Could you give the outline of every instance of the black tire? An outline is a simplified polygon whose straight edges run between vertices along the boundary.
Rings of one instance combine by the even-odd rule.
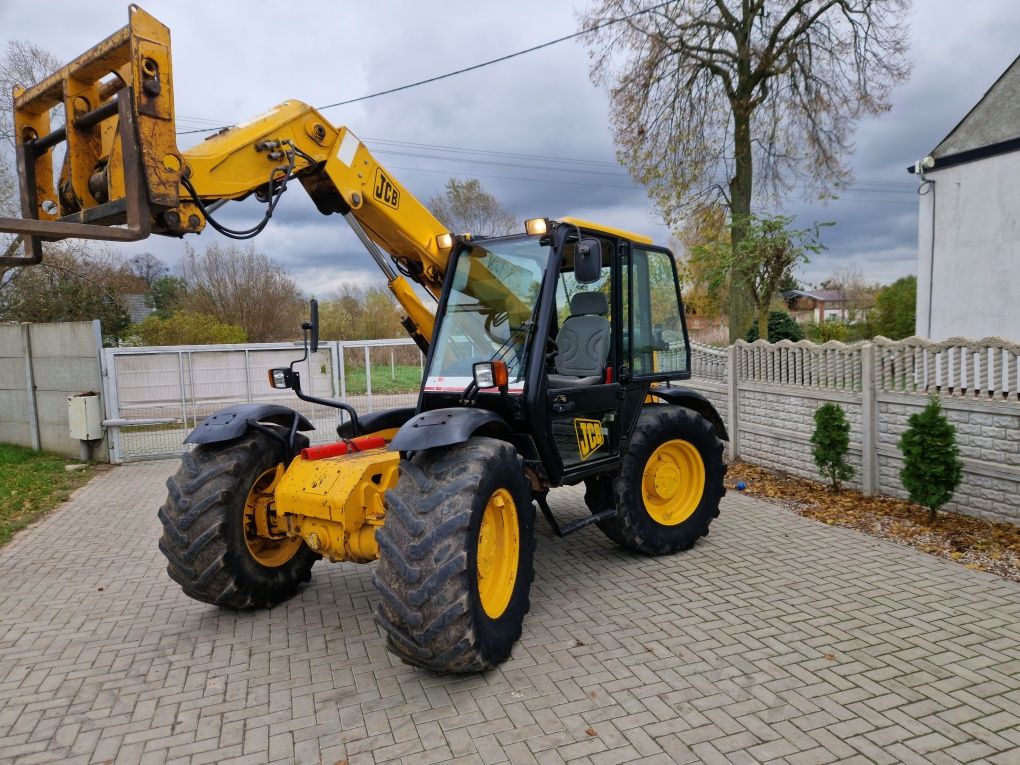
[[[725,494],[724,479],[726,468],[722,458],[723,446],[710,422],[697,413],[682,407],[667,405],[648,405],[641,412],[619,473],[611,478],[604,476],[586,482],[586,503],[594,514],[610,507],[609,491],[614,491],[619,515],[597,524],[607,537],[628,549],[651,555],[671,554],[689,549],[703,536],[708,535],[710,523],[719,515],[719,502]],[[646,464],[657,448],[668,441],[677,439],[686,441],[697,449],[704,467],[705,481],[701,499],[694,511],[683,521],[674,525],[665,525],[655,520],[646,509],[642,493],[642,479]]]
[[[167,573],[189,597],[207,603],[234,609],[271,607],[295,595],[303,583],[309,581],[311,566],[321,557],[303,543],[291,559],[278,567],[265,567],[253,557],[244,539],[244,503],[259,476],[276,465],[290,462],[284,443],[262,432],[251,431],[235,441],[202,445],[183,455],[180,468],[167,482],[168,498],[157,514],[163,525],[159,548],[168,560]],[[298,434],[297,451],[307,444],[307,438]]]
[[[506,660],[522,631],[523,618],[529,609],[535,545],[534,524],[535,512],[521,458],[510,444],[495,439],[476,437],[463,444],[420,452],[401,462],[398,484],[385,494],[386,521],[376,534],[381,557],[373,580],[382,597],[376,612],[378,623],[386,633],[388,649],[407,663],[432,670],[463,673],[484,671]],[[498,488],[508,492],[516,508],[519,541],[516,575],[507,605],[497,619],[485,613],[479,591],[477,562],[479,530],[486,505]]]

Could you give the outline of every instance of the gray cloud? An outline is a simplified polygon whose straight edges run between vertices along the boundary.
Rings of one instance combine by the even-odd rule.
[[[323,105],[463,66],[555,37],[577,27],[570,5],[527,0],[496,6],[464,0],[435,4],[390,1],[371,4],[297,2],[275,5],[227,0],[216,2],[150,0],[144,7],[172,29],[179,130],[245,120],[287,97]],[[849,261],[860,265],[869,279],[886,282],[916,270],[916,183],[904,168],[932,149],[1016,56],[1020,18],[1009,0],[969,3],[964,14],[952,0],[916,0],[912,21],[914,75],[894,93],[891,112],[860,124],[853,161],[858,184],[823,206],[793,193],[782,207],[804,225],[817,221],[835,221],[823,234],[828,250],[803,270],[804,279],[817,282]],[[606,94],[589,83],[586,51],[577,43],[568,43],[432,85],[325,112],[366,140],[381,139],[614,163]],[[396,152],[439,154],[434,160],[379,151],[380,158],[418,198],[425,199],[440,189],[448,176],[475,177],[522,217],[573,214],[645,233],[665,244],[669,233],[641,190],[618,165],[577,165],[600,173],[553,171],[542,160],[487,156],[494,164],[453,161],[454,152],[398,148]],[[373,264],[339,218],[321,216],[296,185],[287,195],[256,246],[286,264],[306,291],[320,295],[345,284],[379,279]],[[68,60],[126,22],[126,3],[84,4],[62,0],[50,3],[46,14],[26,14],[14,3],[0,6],[0,27],[8,38],[28,38]],[[157,238],[119,248],[126,254],[148,251],[173,264],[184,250],[181,240]],[[227,224],[251,224],[262,212],[250,202],[221,210]],[[223,238],[209,231],[191,242],[196,248]],[[183,136],[182,147],[201,137]]]

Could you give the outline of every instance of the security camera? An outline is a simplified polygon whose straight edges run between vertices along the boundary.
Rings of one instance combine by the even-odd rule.
[[[926,169],[930,169],[934,166],[935,162],[935,158],[929,155],[924,158],[921,162],[922,167]]]

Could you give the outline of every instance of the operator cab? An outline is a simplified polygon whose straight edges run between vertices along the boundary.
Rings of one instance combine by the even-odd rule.
[[[450,273],[441,301],[417,411],[467,406],[494,412],[513,427],[521,454],[531,454],[550,474],[566,479],[599,471],[618,460],[651,385],[689,378],[690,354],[673,256],[668,250],[653,246],[648,238],[568,218],[558,222],[548,221],[534,234],[463,241],[450,258]]]

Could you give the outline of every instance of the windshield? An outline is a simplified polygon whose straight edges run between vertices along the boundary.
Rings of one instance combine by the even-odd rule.
[[[537,239],[528,238],[480,243],[458,257],[445,312],[434,340],[435,348],[426,381],[425,390],[462,391],[472,380],[474,362],[499,359],[507,364],[511,390],[522,390],[534,308],[538,298],[549,252]]]

